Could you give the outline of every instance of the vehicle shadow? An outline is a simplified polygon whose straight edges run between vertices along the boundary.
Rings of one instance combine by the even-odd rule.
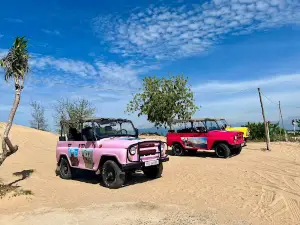
[[[171,150],[168,150],[167,153],[169,155],[172,157],[191,157],[208,158],[213,158],[222,159],[217,156],[215,152],[211,151],[212,152],[202,151],[197,151],[197,152],[192,154],[186,153],[186,155],[182,156],[176,156],[172,155],[172,154]],[[233,154],[233,153],[227,158],[231,158],[236,156],[240,154]]]
[[[97,175],[94,171],[83,170],[79,170],[73,175],[75,176],[71,179],[73,180],[86,183],[98,185],[105,187],[105,186],[102,180],[101,175]],[[137,172],[132,174],[129,179],[126,179],[126,181],[123,187],[131,186],[132,185],[147,182],[152,180],[148,178],[142,173],[143,172],[138,171]]]
[[[73,180],[86,183],[93,184],[99,184],[99,175],[96,175],[94,171],[84,170],[77,170],[75,171],[74,172],[74,176],[73,174],[72,180]]]
[[[127,180],[124,185],[124,187],[130,186],[132,185],[139,184],[147,182],[149,182],[152,180],[148,178],[140,171],[137,172],[132,174],[132,177],[128,179]]]

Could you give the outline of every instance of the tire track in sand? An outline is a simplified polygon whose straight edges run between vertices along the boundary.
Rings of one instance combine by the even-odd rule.
[[[277,165],[266,164],[269,167],[261,167],[257,170],[252,173],[256,175],[253,179],[256,183],[261,185],[262,190],[260,199],[255,207],[251,213],[252,216],[261,218],[274,224],[280,224],[275,222],[285,217],[294,225],[300,225],[300,181],[298,177],[299,176],[300,166],[297,164],[289,164],[289,168],[285,162],[280,165],[277,160]],[[270,171],[270,167],[274,169],[274,171]],[[286,169],[281,169],[280,166],[281,166]]]

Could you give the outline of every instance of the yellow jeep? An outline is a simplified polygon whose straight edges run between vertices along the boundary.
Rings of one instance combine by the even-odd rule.
[[[216,119],[217,121],[220,125],[220,126],[224,126],[222,127],[227,131],[238,131],[243,132],[243,133],[245,144],[246,146],[246,143],[249,137],[250,133],[250,131],[248,127],[231,127],[227,122],[225,119]]]

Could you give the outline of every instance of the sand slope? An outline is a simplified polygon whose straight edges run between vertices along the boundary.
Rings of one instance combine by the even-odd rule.
[[[170,161],[164,164],[163,178],[149,181],[141,174],[137,174],[130,184],[118,190],[111,190],[100,186],[97,177],[87,174],[89,178],[80,177],[76,180],[63,180],[55,175],[55,146],[58,139],[56,135],[20,126],[13,126],[11,137],[14,143],[20,146],[19,151],[14,155],[8,158],[0,169],[0,177],[6,184],[20,179],[12,173],[34,170],[32,174],[24,180],[20,180],[14,184],[33,192],[34,196],[20,196],[12,198],[8,196],[0,200],[0,224],[49,224],[56,220],[57,224],[84,224],[88,223],[93,224],[110,224],[161,224],[160,220],[167,224],[282,224],[289,225],[300,224],[300,145],[295,143],[272,143],[272,152],[265,152],[260,150],[266,146],[261,143],[251,143],[244,149],[240,155],[227,159],[216,159],[213,154],[199,152],[196,156],[174,157],[170,156]]]

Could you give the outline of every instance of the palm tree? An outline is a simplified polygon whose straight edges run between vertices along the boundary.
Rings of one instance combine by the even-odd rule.
[[[15,98],[3,136],[2,143],[2,152],[0,152],[0,167],[5,159],[9,156],[13,154],[18,150],[18,146],[13,146],[8,136],[12,126],[13,120],[19,104],[20,100],[20,96],[24,86],[24,80],[26,75],[29,71],[29,66],[28,59],[29,61],[29,56],[27,48],[27,40],[25,40],[25,37],[16,37],[13,45],[8,52],[8,53],[4,58],[0,59],[0,66],[4,69],[5,73],[4,78],[6,82],[10,81],[12,79],[14,80],[15,88]]]

